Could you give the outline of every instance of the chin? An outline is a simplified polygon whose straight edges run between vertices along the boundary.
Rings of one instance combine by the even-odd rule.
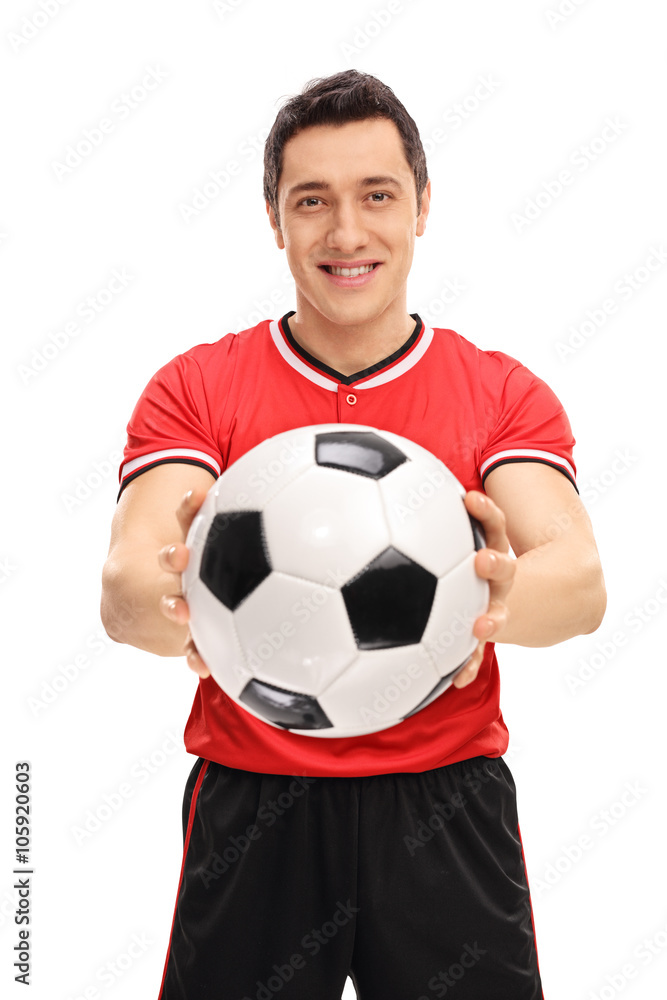
[[[381,304],[374,300],[363,301],[351,301],[345,304],[337,303],[328,303],[319,310],[331,322],[341,325],[353,325],[374,320],[385,310],[387,304]]]

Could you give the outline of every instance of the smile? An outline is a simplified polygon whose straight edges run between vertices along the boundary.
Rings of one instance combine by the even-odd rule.
[[[377,262],[372,264],[351,268],[328,265],[322,265],[327,272],[331,274],[348,277],[355,277],[361,274],[366,274],[378,266]]]

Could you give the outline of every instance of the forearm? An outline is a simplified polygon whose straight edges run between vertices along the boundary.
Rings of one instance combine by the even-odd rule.
[[[577,635],[587,634],[597,629],[602,619],[606,605],[606,595],[600,563],[593,553],[585,563],[578,554],[550,541],[521,555],[516,561],[516,575],[506,602],[509,612],[507,624],[492,637],[492,641],[535,647],[553,645]]]
[[[109,636],[116,641],[164,656],[182,656],[188,633],[188,626],[176,624],[168,620],[160,610],[160,597],[174,593],[174,575],[160,570],[157,559],[157,554],[152,548],[143,550],[136,548],[130,553],[116,552],[108,558],[103,570],[101,610],[102,622]]]

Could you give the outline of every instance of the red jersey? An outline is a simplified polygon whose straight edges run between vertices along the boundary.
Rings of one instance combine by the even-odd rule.
[[[467,490],[482,490],[488,473],[502,463],[538,461],[560,470],[577,490],[572,452],[575,442],[566,413],[550,387],[515,359],[501,352],[482,350],[452,330],[427,328],[416,313],[413,333],[393,355],[347,377],[313,357],[295,341],[288,324],[292,311],[278,321],[265,320],[254,327],[193,348],[169,361],[148,383],[131,416],[120,476],[120,493],[131,480],[153,466],[167,462],[191,463],[207,469],[214,480],[234,461],[263,440],[296,427],[329,423],[356,423],[390,431],[415,441],[441,459]],[[478,755],[499,756],[507,750],[508,734],[499,706],[500,679],[494,644],[489,642],[476,680],[460,690],[452,686],[428,706],[393,727],[363,736],[321,739],[276,728],[255,717],[231,700],[211,677],[200,681],[185,731],[187,751],[231,767],[257,772],[320,776],[356,776],[396,772],[420,772]]]

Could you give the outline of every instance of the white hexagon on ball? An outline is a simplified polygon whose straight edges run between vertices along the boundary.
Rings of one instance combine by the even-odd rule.
[[[389,537],[377,484],[373,479],[357,475],[347,475],[344,490],[340,491],[341,477],[346,475],[339,470],[315,465],[277,494],[265,508],[264,519],[270,555],[273,565],[280,571],[321,583],[328,583],[333,576],[344,581],[356,574],[379,552],[388,547]]]
[[[294,578],[279,572],[272,572],[234,612],[235,627],[246,657],[247,665],[257,679],[297,692],[316,695],[342,673],[358,654],[340,590]]]
[[[393,543],[398,549],[438,577],[442,576],[471,552],[472,536],[469,518],[463,502],[460,490],[453,485],[450,474],[437,459],[427,463],[420,458],[397,467],[378,484],[381,493]]]
[[[419,643],[380,651],[360,652],[352,664],[318,696],[318,702],[329,717],[341,728],[352,730],[360,727],[393,725],[430,693],[441,678],[432,661]]]

